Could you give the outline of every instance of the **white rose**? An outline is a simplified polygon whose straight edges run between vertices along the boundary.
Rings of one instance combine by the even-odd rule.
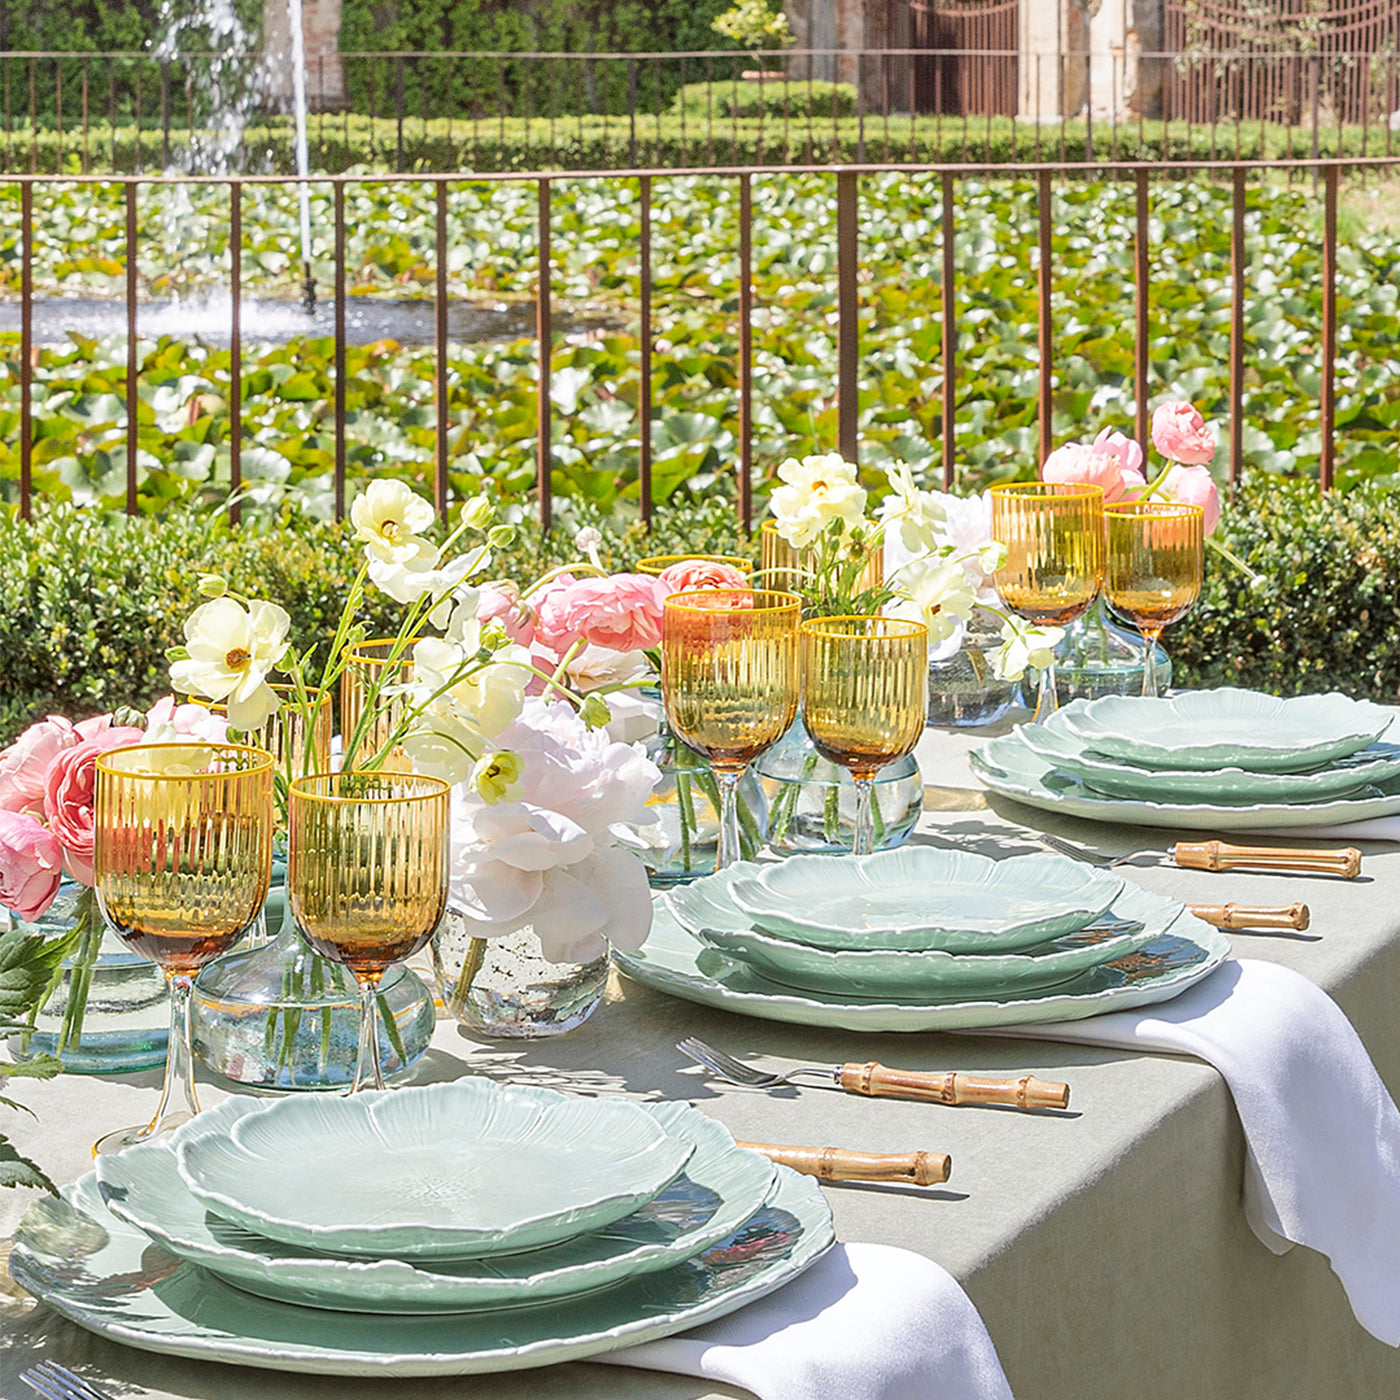
[[[772,493],[770,505],[780,536],[795,548],[804,548],[812,544],[832,521],[840,519],[850,528],[862,523],[867,493],[858,483],[855,468],[835,452],[826,455],[787,460],[778,469],[777,475],[784,484]]]

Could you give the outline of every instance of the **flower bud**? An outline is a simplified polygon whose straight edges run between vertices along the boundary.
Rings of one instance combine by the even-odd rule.
[[[516,535],[516,526],[508,524],[500,524],[492,527],[489,531],[487,537],[487,542],[491,548],[501,548],[512,543]]]
[[[227,584],[225,580],[217,575],[207,574],[201,574],[198,581],[198,591],[203,597],[215,598],[224,596],[227,592]]]
[[[495,515],[495,508],[489,497],[482,493],[464,503],[461,513],[461,524],[472,530],[486,530],[491,524]]]
[[[581,710],[581,716],[589,729],[597,729],[605,727],[612,719],[611,711],[604,697],[599,692],[591,692],[585,696]]]

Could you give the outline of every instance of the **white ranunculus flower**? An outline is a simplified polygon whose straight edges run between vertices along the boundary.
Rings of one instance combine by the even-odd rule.
[[[425,541],[419,540],[419,553],[405,560],[391,562],[372,557],[369,564],[369,577],[387,596],[400,603],[413,604],[430,594],[435,602],[445,597],[463,582],[475,561],[471,554],[462,555],[439,568],[439,551]]]
[[[646,673],[649,664],[643,651],[619,652],[589,643],[567,666],[566,673],[569,683],[580,693],[588,693],[603,686],[620,685],[636,680]]]
[[[367,558],[389,564],[402,564],[421,557],[424,542],[416,538],[434,522],[435,512],[432,506],[398,479],[380,478],[370,483],[368,489],[353,501],[350,514],[357,538],[364,542]]]
[[[941,543],[946,516],[938,495],[921,489],[916,485],[911,468],[907,464],[897,463],[889,467],[887,475],[891,491],[881,506],[880,519],[887,527],[898,522],[900,538],[910,557],[935,551]]]
[[[784,484],[772,492],[770,505],[780,536],[795,548],[804,548],[812,544],[832,521],[840,519],[850,528],[862,523],[867,494],[858,482],[855,467],[835,452],[819,456],[809,456],[800,460],[790,458],[779,466],[777,475]]]
[[[619,842],[637,843],[631,828],[648,820],[647,798],[661,774],[634,746],[613,742],[602,731],[590,730],[568,703],[529,700],[517,721],[500,736],[501,744],[524,763],[517,798],[492,805],[464,784],[453,788],[452,905],[472,921],[476,936],[496,937],[530,924],[540,939],[546,957],[556,961],[585,961],[601,955],[609,941],[625,950],[640,947],[650,929],[651,905],[645,866]]]
[[[1044,627],[1032,625],[1015,618],[1007,618],[1002,627],[1003,643],[992,655],[994,673],[1000,679],[1010,681],[1018,680],[1029,666],[1042,670],[1052,664],[1054,648],[1064,635],[1063,629],[1054,626]]]
[[[905,564],[890,582],[898,594],[885,608],[887,614],[925,623],[929,630],[929,645],[933,659],[940,659],[940,655],[934,654],[941,644],[956,636],[958,646],[961,642],[961,629],[975,606],[976,597],[964,568],[952,558],[924,555]]]
[[[278,708],[278,700],[266,682],[267,673],[280,662],[286,651],[290,617],[281,607],[267,601],[251,601],[247,607],[228,597],[219,597],[199,606],[186,621],[183,628],[189,657],[172,663],[169,673],[174,690],[226,703],[229,725],[248,731],[262,725]]]

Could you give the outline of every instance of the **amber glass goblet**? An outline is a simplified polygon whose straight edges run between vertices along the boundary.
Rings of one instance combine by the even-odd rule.
[[[637,573],[649,576],[658,576],[674,565],[685,563],[704,563],[726,565],[748,576],[753,570],[752,560],[744,557],[717,554],[695,553],[652,556],[638,560],[636,567]]]
[[[1088,484],[1039,482],[993,485],[992,490],[992,538],[1006,547],[1006,560],[994,577],[995,588],[1008,609],[1035,625],[1062,625],[1080,616],[1098,595],[1103,575],[1103,495],[1101,487]],[[1042,671],[1034,721],[1044,721],[1058,706],[1053,663]]]
[[[712,763],[721,798],[720,843],[716,869],[740,859],[737,787],[746,765],[778,740],[793,723],[798,700],[798,631],[801,603],[794,594],[762,590],[705,590],[673,595],[664,602],[661,681],[667,716],[673,732]]]
[[[394,638],[369,639],[358,644],[347,653],[340,683],[340,723],[344,746],[342,767],[349,769],[367,766],[387,741],[410,702],[409,696],[395,689],[410,684],[413,678],[412,649],[418,638],[414,637],[401,644]],[[407,771],[411,766],[396,749],[386,766]],[[361,729],[362,715],[371,703],[377,712]]]
[[[361,997],[360,1037],[352,1094],[366,1087],[367,1069],[376,1088],[386,1088],[380,1061],[376,993],[381,976],[391,964],[410,957],[428,943],[445,910],[448,886],[449,828],[449,786],[444,781],[419,775],[359,770],[298,778],[290,785],[287,890],[292,917],[303,939],[317,954],[348,967],[356,979]]]
[[[927,712],[928,630],[923,623],[878,616],[844,616],[809,620],[802,624],[802,714],[805,727],[820,756],[851,771],[856,791],[854,855],[865,855],[873,850],[873,786],[878,769],[912,751],[923,730]]]
[[[114,1151],[172,1129],[199,1111],[193,1080],[189,1014],[190,989],[195,971],[233,946],[255,922],[266,898],[270,879],[274,818],[272,756],[263,750],[234,744],[170,743],[112,749],[98,756],[94,824],[94,889],[104,920],[131,949],[159,965],[170,986],[171,1021],[164,1084],[157,1111],[149,1124],[110,1134],[99,1141],[94,1151]]]
[[[1111,608],[1137,627],[1144,639],[1145,655],[1142,695],[1156,696],[1157,684],[1154,664],[1156,643],[1164,628],[1184,616],[1196,604],[1202,588],[1204,560],[1204,513],[1200,506],[1160,501],[1141,501],[1105,506],[1106,541],[1105,595]]]

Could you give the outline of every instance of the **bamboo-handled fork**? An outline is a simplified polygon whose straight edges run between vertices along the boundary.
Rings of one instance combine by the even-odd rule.
[[[1313,874],[1330,874],[1351,880],[1360,874],[1361,852],[1355,846],[1327,850],[1296,850],[1285,848],[1238,846],[1217,840],[1202,842],[1179,842],[1163,851],[1140,851],[1117,857],[1105,857],[1054,835],[1040,833],[1035,839],[1063,855],[1105,869],[1128,863],[1143,855],[1170,856],[1179,867],[1215,871],[1258,869]]]

